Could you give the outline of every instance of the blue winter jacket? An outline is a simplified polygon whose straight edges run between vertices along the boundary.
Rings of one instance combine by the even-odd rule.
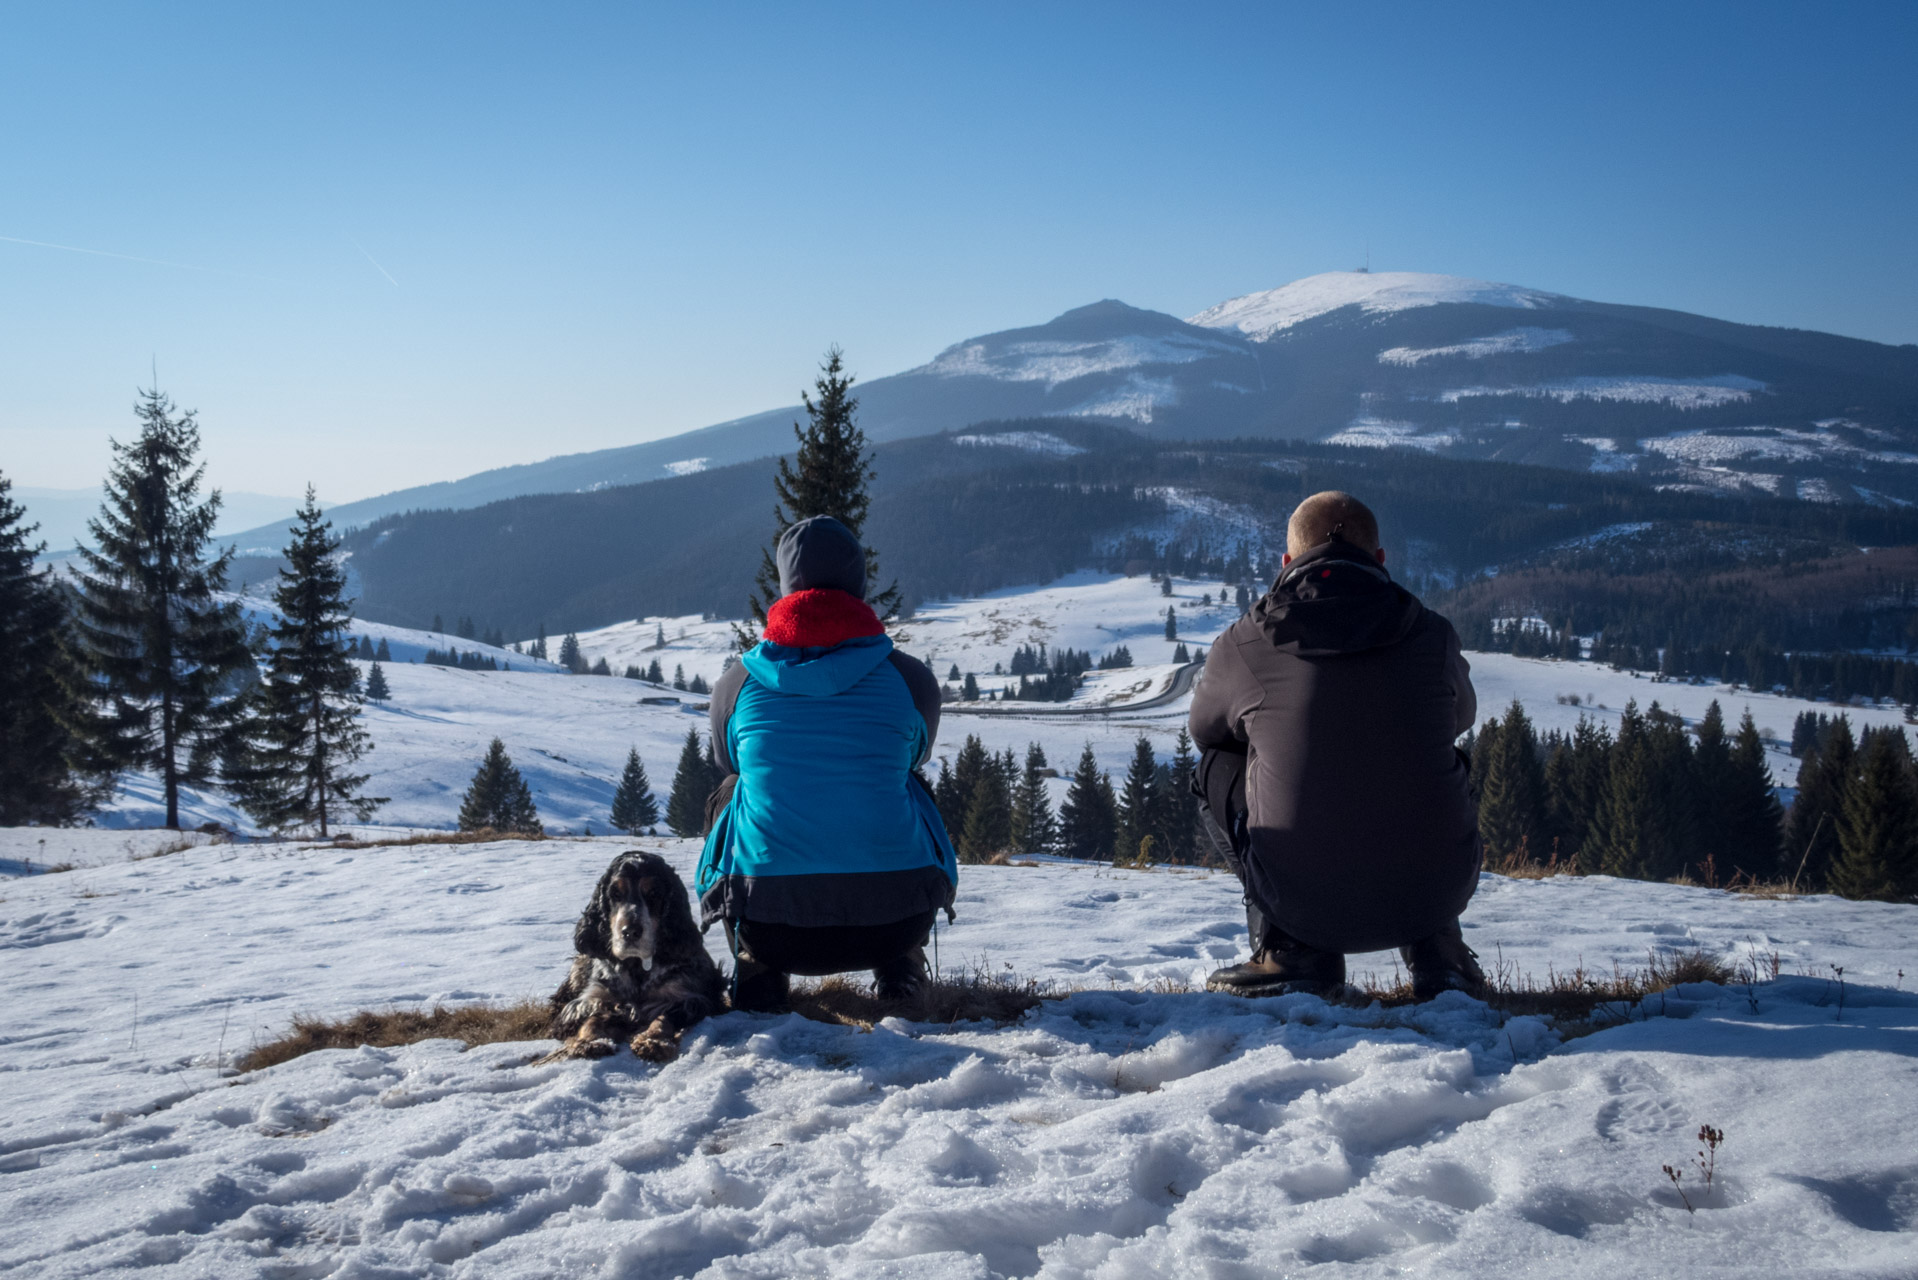
[[[888,636],[860,636],[824,648],[797,648],[762,640],[720,679],[713,692],[712,721],[715,756],[737,780],[706,841],[695,879],[705,925],[723,918],[812,927],[880,925],[951,905],[956,887],[956,856],[930,793],[913,771],[928,758],[938,719],[938,683],[923,663],[895,651]]]

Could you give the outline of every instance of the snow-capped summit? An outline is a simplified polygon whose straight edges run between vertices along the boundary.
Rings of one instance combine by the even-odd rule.
[[[1387,313],[1448,303],[1469,303],[1530,310],[1565,300],[1560,295],[1499,283],[1433,273],[1352,271],[1323,273],[1298,280],[1279,288],[1233,298],[1190,317],[1187,323],[1206,328],[1238,330],[1254,340],[1262,340],[1302,322],[1356,304],[1369,313]]]

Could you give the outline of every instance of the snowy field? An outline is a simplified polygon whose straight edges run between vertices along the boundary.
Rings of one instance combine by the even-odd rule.
[[[607,834],[611,799],[628,750],[637,747],[662,803],[689,726],[705,732],[704,697],[618,677],[571,676],[522,670],[516,654],[512,672],[474,672],[407,662],[405,656],[459,641],[433,634],[363,623],[368,635],[387,638],[397,660],[385,666],[393,698],[367,707],[369,791],[392,798],[365,831],[447,828],[455,824],[460,799],[491,737],[499,735],[528,782],[549,832]],[[1008,714],[1004,704],[948,704],[935,755],[950,758],[969,733],[1022,759],[1028,742],[1040,742],[1054,768],[1068,774],[1088,742],[1105,770],[1122,777],[1140,733],[1166,758],[1189,707],[1189,697],[1129,714],[1124,705],[1152,698],[1169,687],[1175,643],[1206,649],[1237,615],[1215,582],[1177,579],[1170,600],[1147,578],[1081,572],[1044,587],[1001,591],[978,599],[929,604],[898,630],[902,649],[927,660],[941,680],[955,667],[978,676],[983,694],[1015,682],[990,674],[1022,645],[1081,648],[1097,655],[1124,643],[1135,657],[1134,668],[1092,673],[1072,706],[1103,715],[1060,715],[1058,704],[1031,704],[1032,715]],[[1518,698],[1541,729],[1570,730],[1584,714],[1615,727],[1626,702],[1658,703],[1695,723],[1717,699],[1732,729],[1747,707],[1773,748],[1769,756],[1775,784],[1792,786],[1798,765],[1783,749],[1798,712],[1842,710],[1830,704],[1617,672],[1600,665],[1470,654],[1482,722]],[[676,666],[714,681],[726,662],[732,637],[730,623],[689,617],[642,619],[579,635],[588,659],[605,656],[615,671],[659,659],[669,679]],[[95,820],[114,828],[152,827],[163,813],[155,780],[135,774]],[[249,824],[218,793],[187,792],[183,825],[214,822],[245,832]],[[49,832],[49,854],[37,863],[122,860],[135,849],[90,845],[64,853],[53,851],[61,836]],[[1902,724],[1900,708],[1851,708],[1852,726]],[[1164,639],[1164,613],[1169,604],[1179,620],[1179,642]],[[1053,780],[1055,806],[1067,783]],[[661,629],[668,644],[654,650]]]
[[[573,920],[615,841],[350,849],[294,844],[214,845],[133,863],[0,882],[0,934],[11,1012],[0,1054],[9,1103],[0,1116],[0,1272],[54,1278],[127,1270],[158,1276],[529,1277],[1521,1275],[1913,1276],[1918,1267],[1918,996],[1918,908],[1817,898],[1780,901],[1602,878],[1514,881],[1486,876],[1465,924],[1481,954],[1525,972],[1642,964],[1647,954],[1701,948],[1737,961],[1777,952],[1784,979],[1752,988],[1685,987],[1613,1029],[1574,1039],[1455,995],[1405,1010],[1335,1007],[1308,996],[1249,1001],[1177,990],[1243,952],[1237,887],[1223,875],[1068,866],[963,869],[958,922],[940,932],[941,961],[1050,980],[1076,992],[1009,1026],[886,1023],[869,1033],[770,1015],[725,1014],[692,1031],[681,1060],[660,1069],[630,1058],[530,1067],[539,1044],[326,1051],[248,1075],[231,1074],[235,1054],[284,1030],[293,1015],[544,995],[562,974]],[[1686,1167],[1702,1123],[1726,1132],[1711,1193],[1688,1176],[1689,1214],[1659,1167]],[[38,831],[0,831],[0,856],[30,857]],[[693,842],[641,841],[689,870]]]

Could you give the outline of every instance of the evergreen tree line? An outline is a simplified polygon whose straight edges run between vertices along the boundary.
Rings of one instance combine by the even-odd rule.
[[[1489,864],[1549,863],[1583,872],[1659,881],[1683,877],[1710,885],[1735,879],[1784,880],[1805,891],[1904,900],[1918,893],[1918,777],[1901,728],[1871,730],[1855,743],[1845,716],[1812,725],[1813,738],[1803,746],[1797,793],[1788,815],[1773,794],[1762,741],[1748,710],[1730,735],[1715,701],[1694,730],[1655,703],[1645,712],[1628,703],[1617,733],[1583,716],[1573,732],[1539,735],[1516,700],[1500,719],[1489,720],[1463,742],[1472,762],[1480,828]]]
[[[423,665],[438,665],[477,671],[500,671],[503,665],[496,659],[476,651],[463,652],[456,649],[444,651],[428,647],[422,659]],[[511,671],[510,662],[505,664],[503,669]]]
[[[1022,765],[1010,749],[995,756],[970,734],[949,763],[943,758],[931,791],[962,862],[977,863],[1050,853],[1097,861],[1193,863],[1201,861],[1198,813],[1190,788],[1197,762],[1183,729],[1171,762],[1160,762],[1144,735],[1137,740],[1130,768],[1117,789],[1108,773],[1100,770],[1090,744],[1084,749],[1055,817],[1045,780],[1053,774],[1041,745],[1029,743]]]
[[[1671,678],[1700,679],[1782,693],[1798,698],[1847,702],[1858,699],[1894,701],[1906,707],[1918,707],[1918,661],[1874,654],[1785,652],[1759,638],[1734,649],[1683,638],[1666,623],[1650,621],[1609,624],[1597,632],[1586,654],[1570,619],[1561,625],[1498,625],[1480,612],[1454,617],[1464,648],[1572,661],[1584,658],[1618,669],[1657,673]],[[1727,631],[1743,631],[1750,627],[1752,610],[1748,604],[1726,613]]]
[[[359,660],[390,663],[393,659],[387,639],[382,637],[376,646],[368,636],[361,635],[356,644],[349,646],[349,655]]]

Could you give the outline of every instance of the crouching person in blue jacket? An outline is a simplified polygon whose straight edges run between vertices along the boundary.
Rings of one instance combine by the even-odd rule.
[[[957,859],[931,796],[914,771],[929,758],[941,707],[937,680],[926,665],[896,650],[865,598],[867,572],[865,551],[844,524],[823,515],[796,523],[780,538],[776,558],[782,597],[768,611],[763,640],[719,678],[709,712],[714,750],[726,778],[708,806],[713,816],[696,878],[704,925],[722,921],[735,957],[733,1007],[776,1012],[788,1002],[788,976],[872,970],[880,999],[906,999],[920,994],[929,976],[923,949],[938,910],[949,910],[956,889]]]

